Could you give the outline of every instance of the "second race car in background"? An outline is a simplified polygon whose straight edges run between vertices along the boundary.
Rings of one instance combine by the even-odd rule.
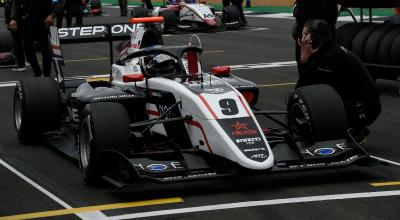
[[[164,32],[187,31],[197,31],[214,29],[219,28],[224,28],[235,29],[244,25],[244,23],[241,19],[239,9],[235,6],[231,5],[224,8],[221,16],[215,13],[215,9],[211,6],[201,3],[187,2],[181,2],[175,1],[160,7],[153,7],[150,1],[146,1],[141,7],[136,7],[132,9],[131,16],[137,18],[151,16],[160,16],[164,17]]]

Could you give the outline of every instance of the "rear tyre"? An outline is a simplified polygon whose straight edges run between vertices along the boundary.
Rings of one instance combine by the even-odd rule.
[[[308,142],[313,142],[345,138],[348,125],[345,109],[340,97],[332,87],[324,84],[320,84],[318,85],[314,85],[302,87],[295,90],[289,97],[287,106],[289,114],[287,119],[289,127],[299,134],[300,138]]]
[[[132,18],[136,18],[147,17],[148,15],[148,13],[146,9],[142,7],[134,7],[131,12],[131,16]]]
[[[117,151],[125,155],[129,155],[130,139],[130,127],[128,114],[124,106],[120,103],[104,102],[88,104],[83,110],[79,136],[79,156],[80,168],[83,175],[83,178],[88,185],[94,185],[99,183],[102,174],[106,167],[108,161],[106,154],[101,152],[104,150],[110,150]]]
[[[223,10],[222,19],[224,24],[232,22],[239,22],[243,23],[245,21],[241,21],[239,9],[235,6],[234,5],[230,5],[223,8]]]
[[[52,78],[28,78],[30,79],[25,79],[17,83],[14,94],[14,123],[18,138],[21,143],[29,144],[40,140],[44,132],[54,130],[60,129],[62,115],[61,98],[58,84]]]

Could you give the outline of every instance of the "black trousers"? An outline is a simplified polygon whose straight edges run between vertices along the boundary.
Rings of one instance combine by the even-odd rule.
[[[22,33],[21,29],[18,29],[14,31],[11,31],[11,33],[13,40],[14,44],[14,48],[13,53],[16,58],[17,63],[18,67],[25,67],[25,57],[23,49],[22,37]]]
[[[32,68],[34,72],[34,77],[39,77],[43,75],[46,77],[49,77],[51,72],[51,53],[49,43],[49,29],[46,27],[44,22],[45,18],[41,18],[34,16],[29,16],[21,22],[22,26],[23,40],[25,48],[25,53],[26,57]],[[42,63],[43,71],[40,67],[35,52],[35,43],[37,43],[41,53],[42,57]]]
[[[123,16],[127,16],[128,6],[127,8],[128,4],[127,0],[118,0],[120,9],[120,15]]]
[[[57,27],[60,28],[62,27],[62,23],[64,16],[66,19],[66,23],[67,27],[71,27],[72,25],[72,18],[74,17],[76,18],[75,23],[76,26],[82,26],[83,24],[82,4],[81,1],[77,0],[69,0],[65,6],[64,8],[65,10],[61,13],[57,15]]]

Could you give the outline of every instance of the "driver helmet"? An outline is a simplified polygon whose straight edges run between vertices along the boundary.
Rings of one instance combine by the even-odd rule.
[[[148,74],[155,75],[164,75],[173,73],[176,69],[176,65],[177,61],[173,57],[163,54],[156,54],[158,55],[154,55],[147,57],[147,61],[145,65],[146,70]]]

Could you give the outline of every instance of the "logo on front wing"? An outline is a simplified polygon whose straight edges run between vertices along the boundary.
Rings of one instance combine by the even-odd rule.
[[[264,159],[268,157],[266,154],[254,154],[249,158],[252,159]]]
[[[236,143],[244,143],[248,145],[252,145],[262,140],[260,137],[255,137],[251,138],[246,138],[240,139],[236,139]]]
[[[235,129],[232,132],[233,135],[236,136],[254,135],[258,134],[256,133],[258,132],[254,129],[249,129],[248,127],[248,123],[241,123],[238,121],[237,121],[233,124],[231,125],[229,125]]]

